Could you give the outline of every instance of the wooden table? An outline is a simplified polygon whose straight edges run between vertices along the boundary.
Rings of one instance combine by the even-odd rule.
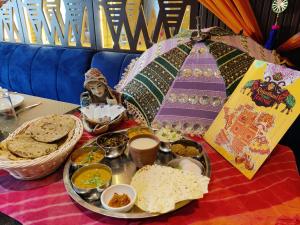
[[[28,106],[41,102],[41,104],[40,105],[22,112],[18,115],[18,117],[17,122],[12,125],[9,126],[8,131],[10,132],[14,131],[14,130],[25,122],[29,121],[38,117],[53,114],[60,114],[58,115],[64,114],[75,109],[79,107],[79,105],[63,102],[49,99],[23,94],[19,94],[24,97],[24,102],[20,106],[16,108],[16,111],[25,107]],[[9,123],[8,120],[7,123]]]

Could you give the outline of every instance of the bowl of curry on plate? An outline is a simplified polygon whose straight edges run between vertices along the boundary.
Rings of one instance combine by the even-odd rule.
[[[86,196],[101,192],[106,188],[110,186],[112,177],[112,170],[107,165],[98,163],[94,163],[96,164],[89,164],[91,165],[84,166],[79,169],[75,171],[71,178],[72,185],[75,191],[79,194],[86,195]]]
[[[73,152],[70,158],[72,163],[72,165],[74,168],[78,168],[82,166],[91,164],[95,163],[99,163],[103,160],[105,156],[105,152],[103,149],[96,146],[90,146],[86,147],[83,147],[78,149]]]

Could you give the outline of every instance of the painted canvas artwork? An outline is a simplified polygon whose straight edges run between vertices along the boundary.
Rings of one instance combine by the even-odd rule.
[[[247,178],[251,179],[259,169],[299,114],[300,110],[300,72],[280,66],[256,60],[249,69],[240,83],[204,136],[205,140],[213,147],[233,165],[244,174]]]

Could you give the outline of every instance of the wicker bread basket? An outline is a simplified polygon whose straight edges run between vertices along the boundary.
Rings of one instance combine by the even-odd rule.
[[[83,132],[83,127],[82,123],[80,119],[72,115],[67,115],[75,120],[75,127],[73,133],[74,134],[70,133],[68,138],[56,151],[51,153],[48,155],[40,157],[35,159],[29,160],[21,160],[17,161],[7,160],[0,160],[0,169],[3,169],[7,171],[14,177],[18,179],[25,180],[31,180],[41,178],[46,176],[55,171],[66,159],[73,149],[74,147],[81,137]],[[16,130],[11,134],[9,136],[6,140],[10,140],[17,135],[24,132],[28,128],[30,124],[42,118],[41,117],[25,123]]]

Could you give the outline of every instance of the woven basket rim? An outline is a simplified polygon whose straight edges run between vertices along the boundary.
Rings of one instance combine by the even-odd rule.
[[[64,156],[64,155],[69,153],[69,152],[76,144],[80,139],[82,135],[83,131],[83,125],[81,120],[77,117],[73,115],[63,115],[65,116],[69,116],[73,119],[75,120],[75,126],[73,135],[71,139],[67,142],[60,146],[57,150],[53,152],[48,155],[40,157],[35,159],[29,160],[21,160],[17,161],[9,160],[0,160],[0,168],[2,169],[6,169],[21,168],[34,166],[43,164],[48,162],[58,157]],[[43,118],[52,116],[55,114],[51,114],[51,115],[44,116],[36,118],[23,124],[12,133],[8,136],[6,140],[10,140],[11,139],[23,131],[31,124]]]

